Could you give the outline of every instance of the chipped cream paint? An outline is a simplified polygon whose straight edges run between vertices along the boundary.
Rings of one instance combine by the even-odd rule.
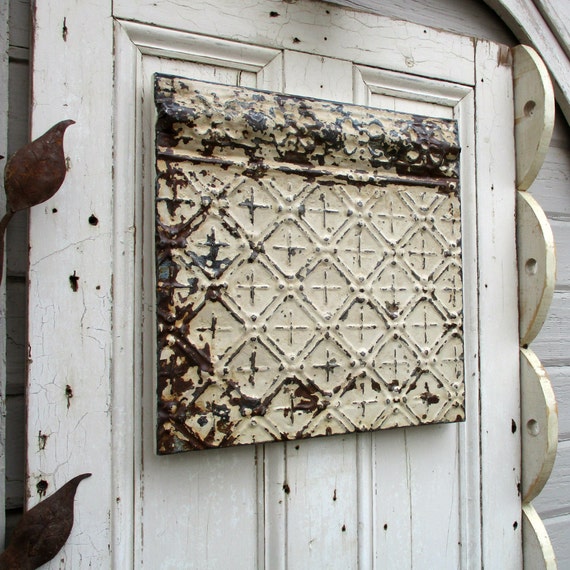
[[[455,122],[192,81],[160,75],[156,76],[157,134],[156,234],[158,338],[158,449],[160,453],[464,420],[464,407],[460,206],[457,188],[459,151]]]

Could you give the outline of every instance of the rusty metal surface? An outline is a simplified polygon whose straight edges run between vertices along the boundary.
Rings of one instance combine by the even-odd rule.
[[[0,556],[0,570],[32,570],[42,566],[54,558],[64,545],[72,530],[74,519],[74,499],[78,486],[83,479],[90,477],[91,473],[85,473],[75,477],[66,483],[49,497],[43,500],[24,514],[13,532],[6,549]],[[42,489],[44,495],[47,488],[47,482],[43,481]]]
[[[455,122],[156,75],[155,98],[158,116],[156,127],[156,229],[158,453],[165,454],[181,451],[433,423],[464,420],[461,229],[458,183],[459,149]]]
[[[58,122],[42,135],[19,149],[7,162],[4,173],[4,187],[6,195],[6,212],[0,220],[0,282],[2,281],[3,273],[4,239],[7,227],[15,212],[32,207],[46,201],[56,193],[64,182],[67,170],[63,146],[64,135],[67,128],[76,122],[70,119]]]

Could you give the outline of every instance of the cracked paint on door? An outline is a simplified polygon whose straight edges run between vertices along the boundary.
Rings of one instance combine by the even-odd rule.
[[[464,394],[461,229],[459,185],[459,150],[456,122],[368,108],[156,75],[156,232],[158,452],[164,454],[190,450],[464,420]]]

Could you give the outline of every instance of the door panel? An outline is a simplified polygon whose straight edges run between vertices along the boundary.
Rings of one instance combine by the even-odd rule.
[[[110,224],[96,241],[88,235],[77,244],[85,230],[55,224],[52,210],[32,213],[31,334],[29,448],[35,449],[38,432],[56,434],[62,441],[56,452],[29,453],[30,485],[65,471],[91,470],[104,492],[83,495],[71,545],[65,552],[70,567],[291,569],[302,568],[430,568],[520,567],[519,433],[511,427],[518,422],[518,354],[514,220],[511,75],[498,46],[307,0],[292,3],[263,0],[249,5],[226,0],[192,2],[120,0],[81,12],[71,0],[62,0],[61,7],[38,6],[34,91],[36,109],[62,104],[60,111],[79,113],[107,145],[101,149],[84,126],[85,145],[76,144],[68,180],[79,188],[59,209],[75,207],[85,220],[96,209]],[[461,144],[461,181],[465,331],[466,422],[164,456],[155,455],[154,181],[154,139],[153,76],[157,71],[228,85],[237,85],[457,119]],[[76,344],[93,313],[76,298],[65,332],[45,325],[53,313],[67,313],[69,291],[59,290],[45,260],[69,264],[63,253],[70,251],[81,279],[106,291],[91,333],[106,350]],[[81,115],[80,98],[70,98],[64,84],[81,91],[74,75],[86,76],[78,30],[105,56],[90,81],[90,115]],[[46,375],[64,385],[72,375],[74,399],[70,404],[56,388],[44,389]],[[52,22],[65,20],[71,30],[66,39],[55,41]],[[97,35],[92,22],[109,22],[116,17],[114,43],[109,32]],[[78,373],[88,364],[101,378],[96,389]],[[64,450],[85,449],[86,433],[93,434],[89,456]],[[101,119],[113,116],[113,146]],[[108,169],[95,168],[97,152],[103,153]],[[112,251],[113,288],[109,284],[108,250]],[[59,56],[68,58],[65,74],[54,62]]]
[[[143,406],[143,430],[144,460],[140,467],[144,495],[140,503],[143,549],[140,563],[150,567],[175,567],[183,560],[207,561],[210,567],[234,565],[237,559],[242,568],[341,568],[354,567],[357,560],[368,560],[371,567],[383,568],[386,559],[393,559],[393,567],[458,568],[464,523],[459,506],[459,495],[462,483],[459,462],[461,426],[437,426],[273,444],[238,451],[214,450],[188,457],[165,458],[154,456],[154,366],[145,370],[146,395]],[[217,65],[193,64],[187,61],[142,56],[144,102],[152,99],[153,73],[160,72],[232,85],[253,84],[260,89],[276,88],[276,77],[281,77],[284,93],[411,111],[417,105],[437,116],[454,117],[466,122],[473,119],[472,108],[461,103],[473,90],[464,86],[415,78],[415,92],[408,88],[400,97],[393,97],[394,74],[390,91],[379,70],[368,70],[368,84],[351,61],[285,50],[257,72],[255,80],[246,72]],[[152,217],[153,180],[150,175],[145,192],[144,216]],[[166,513],[180,509],[174,533],[171,519],[157,512],[156,504],[162,504]],[[151,235],[144,247],[144,259],[153,259]],[[467,251],[475,249],[473,232],[464,235]],[[153,142],[152,120],[145,119],[149,147]],[[170,557],[165,560],[161,545],[168,536]],[[473,290],[467,302],[476,306]],[[153,112],[147,103],[142,114]],[[466,178],[464,192],[471,190]],[[354,92],[357,79],[362,83]],[[400,81],[409,76],[399,74]],[[193,532],[182,532],[185,526]]]

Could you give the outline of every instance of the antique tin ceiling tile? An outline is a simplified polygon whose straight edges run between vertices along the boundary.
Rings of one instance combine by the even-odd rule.
[[[414,425],[464,420],[461,225],[458,185],[459,149],[455,122],[156,75],[156,249],[158,353],[158,453],[163,453]]]

